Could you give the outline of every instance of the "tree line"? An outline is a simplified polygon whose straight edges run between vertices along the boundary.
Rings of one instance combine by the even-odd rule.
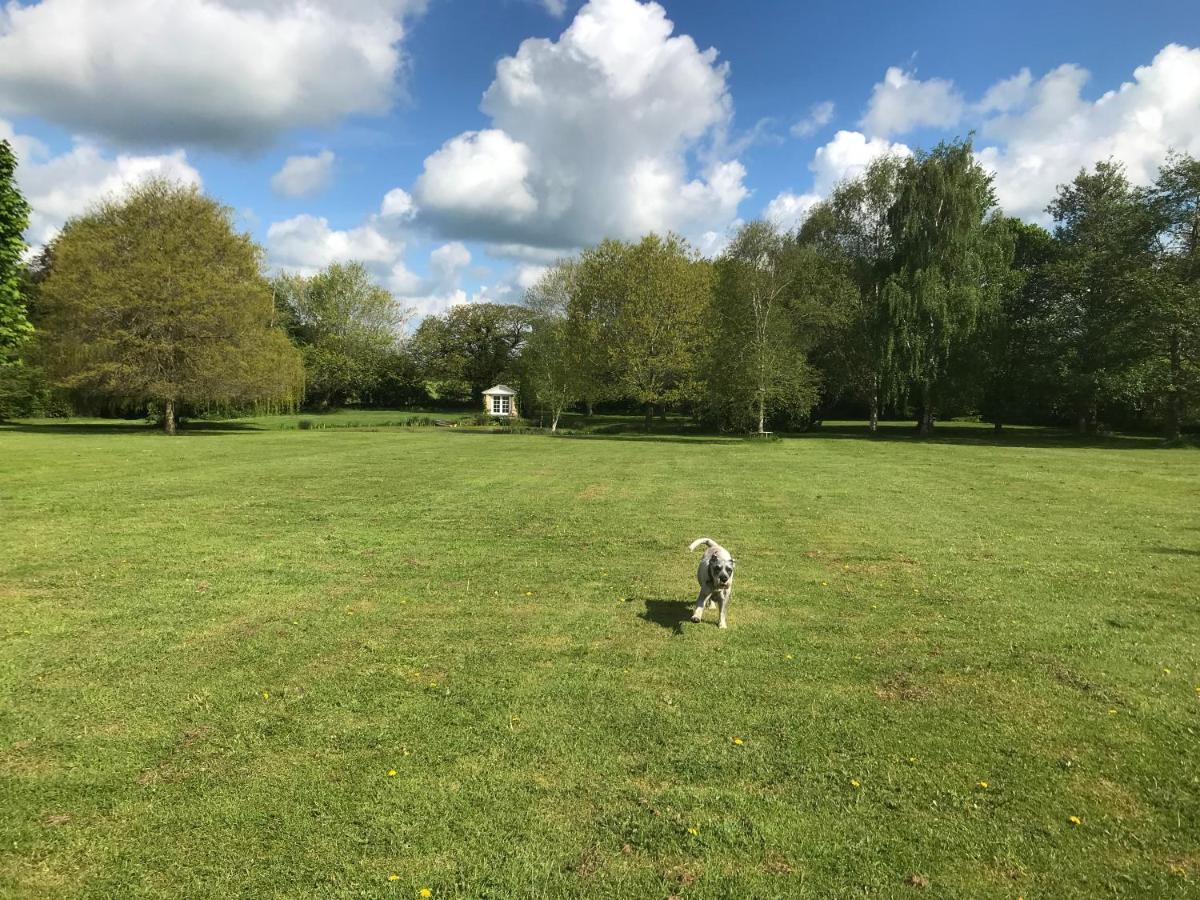
[[[1102,161],[1059,188],[1047,207],[1053,230],[1004,215],[968,140],[944,143],[909,157],[882,157],[832,191],[793,232],[759,220],[742,226],[715,259],[705,258],[676,235],[649,235],[637,241],[606,240],[550,267],[519,304],[467,303],[421,321],[410,333],[411,314],[358,263],[336,264],[308,275],[267,275],[261,248],[235,229],[231,211],[193,188],[153,180],[74,219],[32,261],[23,261],[27,207],[14,186],[12,149],[0,143],[0,416],[67,411],[155,414],[170,431],[179,415],[275,408],[478,403],[482,390],[499,381],[519,386],[524,410],[554,430],[567,410],[638,409],[648,428],[667,411],[684,413],[714,429],[739,432],[804,429],[832,415],[912,418],[922,434],[941,416],[976,415],[995,424],[1056,422],[1085,432],[1110,427],[1159,428],[1170,439],[1194,423],[1200,401],[1200,161],[1170,154],[1152,185],[1134,186],[1117,163]]]

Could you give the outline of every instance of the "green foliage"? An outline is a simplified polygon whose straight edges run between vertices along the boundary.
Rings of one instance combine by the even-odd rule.
[[[28,339],[33,330],[26,316],[24,295],[22,288],[22,256],[26,248],[23,233],[28,225],[29,207],[15,184],[16,157],[9,142],[0,138],[0,367],[9,363],[23,343]]]
[[[783,235],[767,222],[755,221],[742,227],[715,265],[716,282],[706,367],[709,401],[723,427],[734,430],[752,430],[762,433],[770,421],[790,425],[807,417],[818,397],[818,374],[807,362],[807,350],[819,341],[825,322],[813,313],[830,305],[829,298],[846,284],[817,253]]]
[[[711,309],[713,282],[712,264],[696,255],[680,237],[650,235],[635,244],[609,240],[580,254],[576,280],[576,299],[567,315],[574,328],[602,354],[599,369],[615,394],[645,406],[647,429],[654,410],[667,404],[693,401],[702,395],[700,366],[703,342],[708,338],[705,328],[706,313]]]
[[[174,412],[261,403],[291,405],[299,400],[302,378],[299,358],[284,332],[275,326],[270,289],[261,274],[261,251],[248,236],[234,231],[231,212],[193,188],[149,180],[123,201],[108,200],[68,223],[54,245],[53,264],[39,294],[39,325],[44,331],[41,347],[56,383],[82,397],[136,405],[157,404],[163,409],[166,430],[174,430]]]
[[[477,401],[487,388],[507,380],[517,380],[520,354],[532,325],[532,313],[522,306],[488,303],[455,305],[444,314],[427,316],[417,329],[412,341],[412,351],[420,369],[430,381],[441,384],[436,389],[441,396],[462,397]]]
[[[306,405],[326,408],[369,397],[390,381],[393,392],[399,388],[394,382],[403,377],[405,365],[401,343],[402,330],[412,312],[400,306],[390,292],[375,284],[360,262],[336,263],[310,277],[288,274],[277,277],[272,285],[276,305],[283,325],[304,356]]]
[[[1153,324],[1154,336],[1155,375],[1152,381],[1153,402],[1162,411],[1167,439],[1178,439],[1184,418],[1200,409],[1200,160],[1185,154],[1172,154],[1160,171],[1158,179],[1145,197],[1159,231],[1154,250],[1158,286]]]
[[[1046,324],[1058,365],[1055,376],[1062,410],[1072,416],[1080,430],[1096,427],[1106,404],[1135,403],[1146,392],[1157,289],[1152,253],[1158,233],[1158,223],[1139,192],[1131,186],[1120,164],[1101,161],[1092,172],[1081,172],[1071,184],[1062,186],[1048,210],[1056,222],[1055,236],[1060,252],[1047,270],[1053,293]]]
[[[932,424],[935,386],[948,374],[953,354],[970,338],[980,320],[1000,298],[1003,255],[990,241],[995,232],[984,227],[985,217],[994,204],[991,179],[975,159],[970,140],[945,144],[906,160],[900,171],[896,200],[887,214],[893,249],[891,272],[882,291],[887,327],[885,358],[888,385],[894,397],[905,398],[915,391],[921,408],[921,428],[924,433]]]
[[[1028,420],[1047,407],[1052,398],[1053,382],[1051,373],[1055,364],[1045,325],[1045,310],[1055,297],[1049,289],[1046,268],[1056,258],[1057,246],[1052,235],[1042,227],[1013,218],[994,217],[987,226],[997,230],[995,246],[1011,247],[1011,265],[1003,274],[999,303],[985,314],[975,341],[970,343],[965,354],[957,360],[958,367],[978,380],[980,413],[999,428],[1008,423]]]
[[[894,242],[888,216],[897,199],[903,160],[889,155],[873,160],[859,177],[838,183],[827,200],[817,205],[800,229],[798,239],[801,244],[811,246],[845,270],[857,289],[857,296],[836,294],[844,303],[832,326],[814,350],[813,356],[824,375],[824,389],[828,400],[835,401],[845,393],[866,403],[873,428],[883,400],[883,381],[887,347],[888,325],[883,290],[893,265]]]

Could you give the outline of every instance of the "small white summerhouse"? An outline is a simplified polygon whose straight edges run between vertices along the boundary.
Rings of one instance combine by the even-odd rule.
[[[509,417],[516,418],[518,414],[516,399],[516,392],[511,388],[501,383],[483,392],[484,412],[489,415],[499,417]]]

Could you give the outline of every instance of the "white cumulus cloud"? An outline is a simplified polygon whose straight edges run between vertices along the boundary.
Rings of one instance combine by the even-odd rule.
[[[391,105],[403,67],[404,16],[422,9],[425,0],[104,0],[42,0],[31,4],[8,3],[0,9],[0,114],[40,116],[74,131],[132,145],[193,144],[240,150],[264,147],[282,130],[303,126],[326,126],[352,113],[382,113]]]
[[[309,197],[321,192],[327,188],[332,178],[335,156],[332,151],[324,150],[317,154],[310,156],[303,155],[289,156],[279,171],[272,176],[270,183],[273,191],[280,196],[289,197]]]
[[[921,80],[897,67],[889,67],[886,72],[884,80],[874,86],[873,93],[860,124],[868,135],[883,137],[904,133],[923,126],[951,128],[961,120],[965,106],[963,98],[951,81],[938,78]]]
[[[201,175],[189,162],[183,149],[160,155],[108,154],[91,141],[77,140],[69,151],[54,156],[41,141],[29,136],[16,133],[10,123],[0,119],[0,139],[8,139],[18,157],[16,182],[31,208],[30,223],[25,236],[33,246],[42,245],[54,237],[67,219],[85,212],[95,202],[110,197],[117,197],[148,178],[159,177],[190,184],[201,185]]]
[[[557,40],[524,40],[515,55],[501,60],[480,107],[491,119],[489,128],[456,136],[428,158],[414,190],[423,218],[447,236],[539,248],[567,248],[593,243],[607,236],[633,238],[648,231],[673,229],[692,237],[727,226],[747,192],[742,164],[711,152],[728,128],[733,114],[725,64],[718,63],[715,49],[701,50],[688,35],[678,35],[660,4],[635,0],[590,0]]]
[[[1084,68],[1063,64],[1019,91],[1007,88],[1005,105],[995,104],[995,87],[984,96],[993,98],[992,108],[1005,111],[984,121],[981,130],[986,145],[979,152],[980,161],[994,173],[999,204],[1010,214],[1045,221],[1044,207],[1053,198],[1056,186],[1071,181],[1081,168],[1091,168],[1095,162],[1110,158],[1123,163],[1132,182],[1145,185],[1155,178],[1159,166],[1171,149],[1200,156],[1200,49],[1171,44],[1163,48],[1149,64],[1136,68],[1131,80],[1091,101],[1081,94],[1090,76]]]

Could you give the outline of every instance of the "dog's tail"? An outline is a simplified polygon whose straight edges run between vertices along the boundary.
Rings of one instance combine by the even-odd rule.
[[[716,546],[716,542],[709,538],[706,537],[702,538],[698,538],[689,545],[689,551],[694,551],[703,544],[709,547]]]

